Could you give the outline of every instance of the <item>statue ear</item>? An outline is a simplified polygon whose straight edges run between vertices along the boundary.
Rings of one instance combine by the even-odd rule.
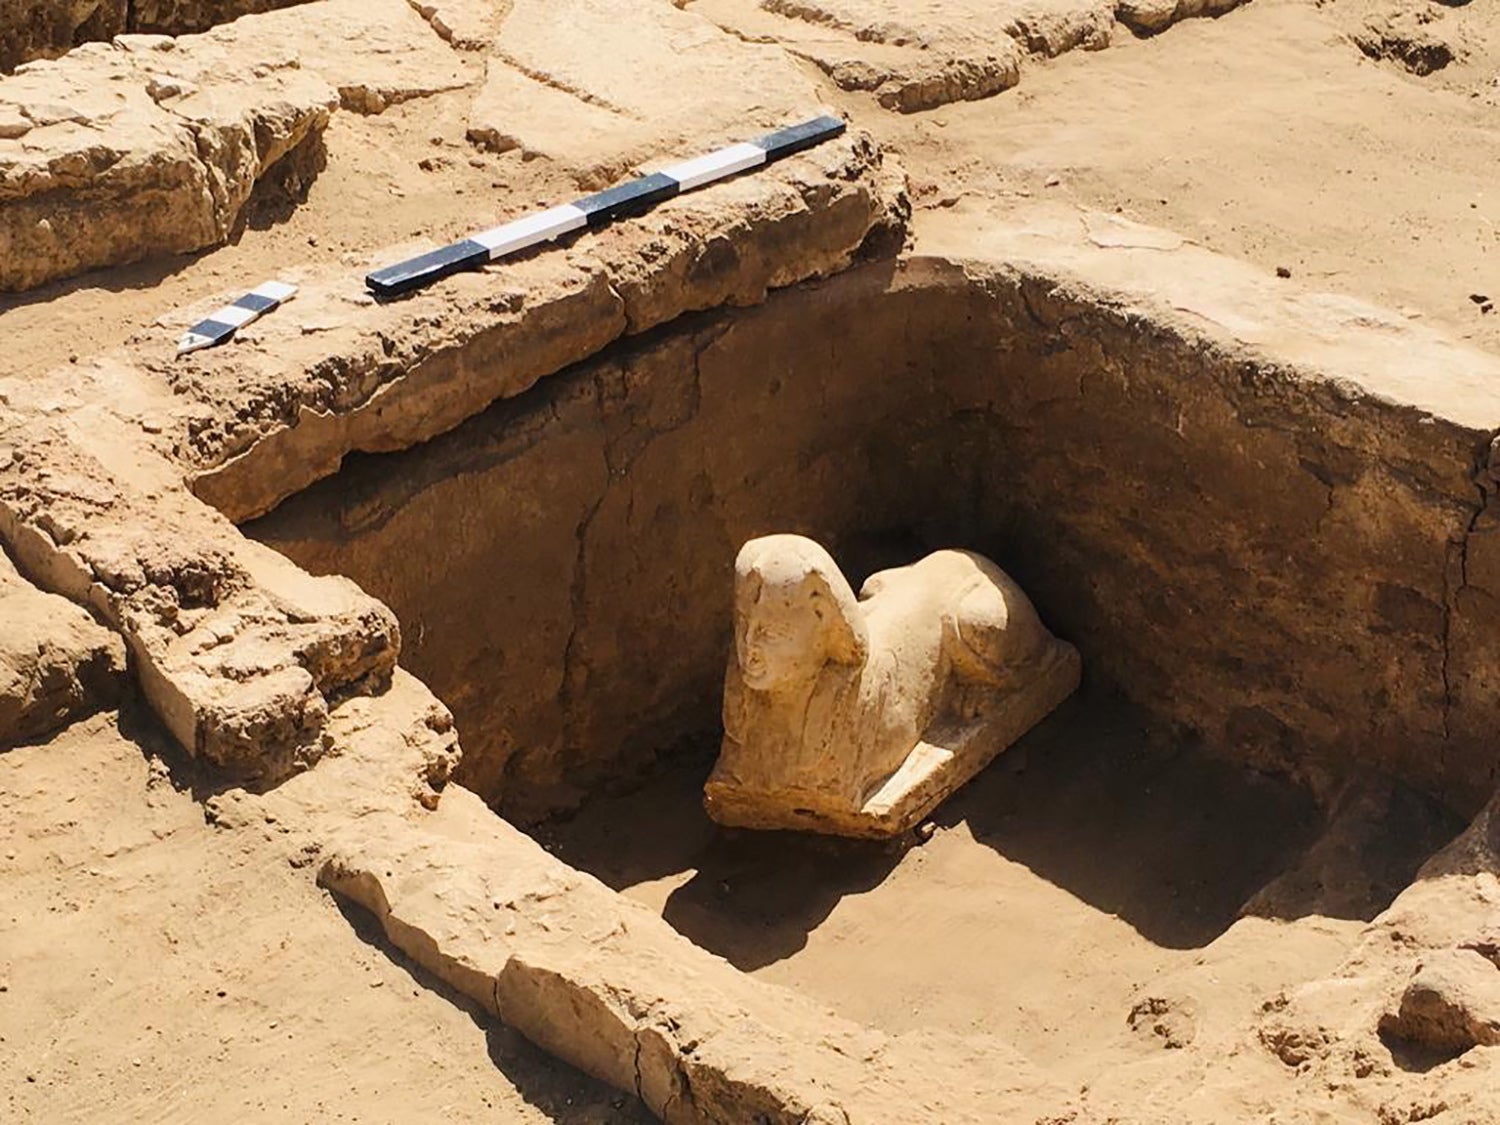
[[[828,575],[815,570],[812,575],[812,593],[817,612],[822,619],[827,653],[830,660],[847,665],[862,665],[865,661],[869,651],[868,634],[861,608],[848,584],[838,572]]]

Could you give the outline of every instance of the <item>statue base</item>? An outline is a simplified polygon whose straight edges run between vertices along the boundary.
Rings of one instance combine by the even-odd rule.
[[[900,767],[880,784],[860,808],[841,809],[827,806],[825,794],[790,791],[752,791],[714,774],[705,785],[704,805],[710,817],[722,825],[760,829],[791,830],[863,838],[889,838],[908,832],[1074,692],[1081,679],[1081,660],[1075,647],[1054,639],[1024,684],[1003,696],[987,701],[983,713],[968,723],[938,723],[914,748]]]

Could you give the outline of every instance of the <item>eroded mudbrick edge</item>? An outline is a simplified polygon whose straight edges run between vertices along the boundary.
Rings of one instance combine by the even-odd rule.
[[[292,321],[265,325],[255,348],[198,354],[192,365],[161,372],[199,402],[173,450],[188,468],[195,493],[239,523],[336,470],[348,452],[387,452],[426,441],[501,399],[522,393],[540,378],[594,354],[622,335],[647,331],[691,311],[760,303],[769,291],[837,272],[869,254],[890,256],[902,247],[908,210],[904,172],[881,156],[867,135],[854,133],[788,159],[767,171],[669,201],[645,216],[486,273],[454,277],[397,303],[375,305],[361,295],[357,277],[307,283],[297,301],[301,317],[326,304],[338,304],[341,326],[311,346]]]
[[[40,591],[17,573],[6,551],[0,546],[0,683],[0,749],[44,736],[117,701],[125,682],[125,650],[121,637],[94,621],[87,611],[61,597]]]
[[[378,689],[390,679],[400,649],[395,615],[344,578],[312,578],[279,555],[244,539],[234,527],[177,485],[143,488],[110,469],[88,450],[89,438],[62,420],[53,424],[5,418],[6,463],[0,470],[0,537],[29,579],[90,609],[124,637],[141,691],[174,737],[189,753],[206,758],[246,784],[272,784],[315,762],[327,749],[324,731],[330,706],[344,695]]]
[[[450,785],[435,814],[352,825],[332,845],[319,877],[324,884],[374,913],[393,942],[435,975],[549,1050],[606,1082],[638,1094],[665,1121],[871,1122],[893,1120],[949,1123],[1006,1119],[1011,1112],[1076,1109],[1013,1049],[998,1040],[922,1031],[894,1037],[846,1021],[804,997],[750,978],[682,937],[657,915],[554,859],[464,789]]]

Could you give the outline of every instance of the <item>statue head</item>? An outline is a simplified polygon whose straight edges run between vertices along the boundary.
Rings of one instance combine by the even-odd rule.
[[[801,536],[781,534],[747,541],[736,559],[735,615],[735,653],[744,686],[755,691],[778,691],[812,683],[827,664],[862,665],[868,653],[867,631],[856,597],[828,552],[814,541]]]

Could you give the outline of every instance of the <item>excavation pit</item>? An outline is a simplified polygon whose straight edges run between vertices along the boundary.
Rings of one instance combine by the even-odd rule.
[[[345,574],[392,608],[403,625],[402,663],[453,708],[466,747],[460,780],[523,825],[573,806],[603,780],[636,774],[676,745],[711,738],[718,725],[735,551],[753,535],[795,530],[827,544],[852,580],[954,544],[993,558],[1027,590],[1050,628],[1082,651],[1087,683],[1118,691],[1172,738],[1193,738],[1211,754],[1304,783],[1326,799],[1351,776],[1387,775],[1466,815],[1478,809],[1496,769],[1485,732],[1499,678],[1492,671],[1491,523],[1485,507],[1489,431],[1389,397],[1380,362],[1415,380],[1421,359],[1402,346],[1320,356],[1375,370],[1366,388],[1337,367],[1323,375],[1192,330],[1192,316],[1155,319],[1148,308],[1050,271],[922,260],[870,266],[775,296],[759,309],[687,317],[549,377],[434,440],[396,455],[350,455],[340,473],[294,496],[244,530],[313,572]]]
[[[916,839],[882,843],[718,828],[702,813],[700,792],[712,755],[680,760],[621,793],[594,795],[576,813],[534,830],[551,853],[660,913],[677,931],[746,972],[811,995],[847,1018],[894,1033],[930,1028],[996,1036],[1054,1074],[1098,1082],[1102,1054],[1149,1055],[1167,1044],[1140,1021],[1136,1008],[1167,990],[1178,1036],[1193,1036],[1199,1018],[1229,1019],[1225,991],[1270,996],[1331,969],[1462,822],[1410,792],[1378,790],[1323,811],[1307,789],[1183,747],[1165,747],[1130,706],[1095,695],[1068,702],[945,805]],[[1329,849],[1348,849],[1328,865]]]
[[[1494,1121],[1500,996],[1500,811],[1493,732],[1500,703],[1494,493],[1500,381],[1491,263],[1495,14],[1437,5],[1415,25],[1398,0],[952,5],[605,0],[322,0],[230,20],[257,2],[176,3],[174,38],[111,35],[155,23],[142,3],[26,0],[0,61],[67,52],[0,76],[8,367],[0,381],[0,755],[0,1063],[9,1118],[232,1116],[584,1123],[742,1121],[768,1125]],[[1082,690],[911,832],[888,845],[716,828],[700,801],[718,746],[735,549],[763,531],[803,532],[827,544],[852,580],[950,545],[978,549],[1010,570],[1087,669]],[[390,301],[370,299],[367,273],[657,167],[826,112],[847,129],[814,149]],[[216,347],[173,359],[180,332],[270,277],[298,285],[297,298]],[[1419,76],[1386,47],[1420,39],[1451,62]]]
[[[244,529],[315,573],[348,574],[396,611],[404,630],[403,663],[453,708],[466,753],[458,778],[563,860],[655,911],[702,948],[890,1034],[935,1028],[984,1034],[1019,1047],[1052,1078],[1113,1088],[1166,1049],[1209,1043],[1257,1018],[1255,1004],[1335,970],[1374,919],[1474,810],[1494,767],[1477,725],[1491,687],[1484,661],[1490,600],[1478,591],[1488,434],[1348,380],[1274,362],[1054,268],[920,259],[869,266],[777,295],[755,310],[697,315],[606,349],[423,445],[394,455],[361,456]],[[827,542],[853,580],[947,544],[981,550],[1018,578],[1051,628],[1083,652],[1086,688],[936,813],[930,840],[886,846],[717,829],[698,802],[717,744],[734,552],[748,537],[791,529]]]

